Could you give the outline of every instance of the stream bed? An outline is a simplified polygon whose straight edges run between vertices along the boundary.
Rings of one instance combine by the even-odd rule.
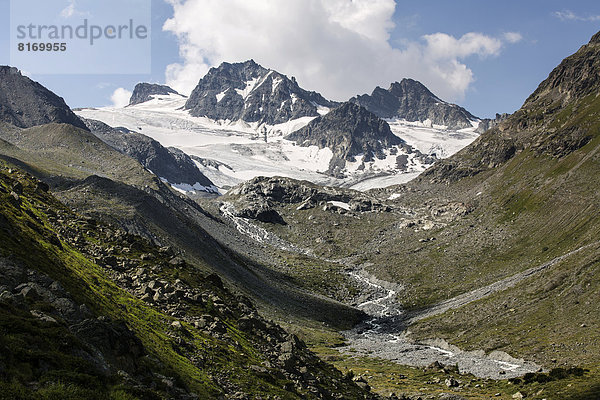
[[[526,373],[540,371],[540,366],[534,363],[512,357],[505,352],[495,351],[487,354],[483,351],[464,351],[440,339],[434,339],[418,343],[410,340],[406,335],[411,319],[419,319],[414,316],[408,316],[399,306],[395,298],[400,286],[378,280],[361,270],[349,273],[370,293],[369,297],[355,305],[371,317],[350,330],[343,332],[348,344],[338,350],[344,353],[355,356],[364,356],[385,359],[404,365],[419,367],[426,367],[437,361],[442,365],[457,366],[461,373],[470,373],[481,378],[504,379],[521,376]]]

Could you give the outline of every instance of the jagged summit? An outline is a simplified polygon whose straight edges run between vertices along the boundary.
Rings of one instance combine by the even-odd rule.
[[[85,124],[75,115],[62,98],[58,96],[38,83],[25,76],[16,68],[8,66],[0,66],[0,120],[22,128],[26,128],[51,123],[66,123],[87,130]]]
[[[253,61],[253,59],[242,63],[222,63],[219,67],[213,68],[201,79],[188,100],[185,106],[193,116],[203,116],[217,120],[223,120],[265,123],[273,125],[303,117],[318,116],[320,111],[324,112],[338,104],[327,100],[317,93],[304,90],[298,84],[294,78],[290,78],[276,71],[265,68]]]
[[[155,96],[160,95],[167,95],[171,94],[180,95],[178,92],[168,86],[164,85],[147,83],[138,83],[135,87],[129,103],[130,106],[146,102],[150,100]]]
[[[440,103],[446,103],[438,97],[433,94],[427,87],[420,82],[409,78],[404,78],[399,82],[395,82],[391,84],[388,90],[390,93],[399,98],[406,96],[410,96],[426,98],[431,98]]]
[[[461,129],[471,127],[471,122],[478,119],[463,108],[456,105],[445,102],[435,95],[421,83],[415,80],[406,78],[399,82],[393,82],[387,90],[377,86],[370,95],[360,95],[349,100],[360,105],[382,118],[391,119],[403,119],[409,121],[429,121],[433,124],[446,126],[450,129]]]

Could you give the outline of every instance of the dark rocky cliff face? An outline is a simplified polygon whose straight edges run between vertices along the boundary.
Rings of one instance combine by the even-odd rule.
[[[388,90],[378,87],[369,95],[361,95],[353,98],[349,101],[360,105],[382,118],[393,118],[404,119],[408,121],[422,121],[429,120],[434,124],[447,126],[451,129],[460,129],[470,127],[471,121],[477,119],[465,109],[454,104],[448,103],[440,99],[419,82],[411,79],[403,79],[402,82],[393,82]]]
[[[87,130],[85,124],[72,112],[63,99],[36,82],[22,75],[18,69],[6,66],[0,66],[0,120],[22,128],[26,128],[51,123],[66,123]]]
[[[179,93],[168,86],[156,84],[144,83],[138,83],[135,87],[132,95],[130,99],[129,105],[134,105],[138,104],[143,103],[152,99],[152,96],[160,95],[179,94]]]
[[[364,154],[366,159],[370,160],[383,154],[383,150],[392,146],[404,144],[403,140],[394,135],[391,131],[388,124],[372,113],[361,107],[352,103],[344,103],[343,105],[327,114],[312,121],[305,127],[287,136],[287,139],[296,141],[303,146],[315,145],[321,148],[329,147],[338,158],[349,160],[360,154]]]
[[[338,104],[328,101],[316,92],[310,92],[300,88],[295,79],[265,68],[251,60],[246,62],[233,64],[223,63],[217,68],[213,68],[201,79],[188,100],[185,107],[194,116],[203,116],[217,120],[239,120],[271,124],[276,124],[307,116],[318,116],[318,107],[333,107]]]

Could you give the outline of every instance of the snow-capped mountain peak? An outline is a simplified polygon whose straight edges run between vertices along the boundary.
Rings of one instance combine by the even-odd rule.
[[[222,63],[219,67],[213,68],[201,79],[188,100],[185,106],[192,116],[205,117],[215,120],[242,121],[246,122],[273,125],[279,124],[304,117],[316,117],[327,112],[330,108],[335,107],[337,103],[329,101],[319,94],[302,89],[294,78],[290,78],[276,71],[262,67],[252,60],[241,63]]]
[[[381,114],[355,104],[358,100],[341,104],[326,100],[320,94],[302,89],[294,78],[250,61],[240,63],[224,63],[212,69],[201,79],[189,98],[170,91],[168,87],[150,87],[145,93],[150,99],[142,103],[119,109],[112,108],[80,110],[79,115],[150,136],[166,147],[175,147],[189,154],[200,171],[223,192],[234,185],[257,176],[285,176],[328,185],[354,187],[361,190],[404,182],[422,172],[437,159],[447,157],[466,145],[478,136],[474,131],[477,125],[469,120],[473,116],[464,110],[469,127],[460,131],[438,126],[435,117],[443,110],[463,110],[441,100],[420,83],[407,79],[392,84],[388,90],[377,88],[367,100],[383,99],[379,104],[386,113],[384,117],[396,116],[384,122]],[[434,110],[409,120],[407,112],[402,120],[398,113],[403,110]]]

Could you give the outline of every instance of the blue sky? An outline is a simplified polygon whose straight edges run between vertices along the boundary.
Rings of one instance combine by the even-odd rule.
[[[172,0],[152,0],[152,57],[150,74],[109,75],[32,75],[33,78],[63,97],[71,107],[102,106],[111,104],[111,97],[117,88],[132,89],[137,82],[145,81],[170,84],[183,91],[189,90],[208,68],[224,61],[234,62],[252,58],[263,65],[297,78],[302,87],[321,92],[327,97],[339,100],[370,91],[377,85],[387,87],[394,80],[410,77],[420,80],[442,98],[456,102],[479,117],[491,117],[497,112],[513,112],[561,60],[574,52],[600,29],[600,2],[589,0],[571,2],[543,0],[493,2],[477,0],[435,1],[349,0]],[[9,0],[0,0],[0,65],[10,64]],[[111,57],[128,57],[127,50],[118,49]]]

